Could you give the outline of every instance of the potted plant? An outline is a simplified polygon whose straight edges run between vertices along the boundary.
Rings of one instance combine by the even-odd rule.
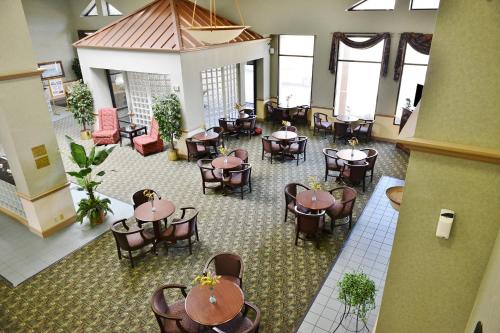
[[[79,124],[83,126],[83,130],[81,132],[81,139],[85,140],[91,138],[91,132],[87,129],[87,125],[93,125],[95,121],[95,118],[93,113],[94,109],[94,103],[92,95],[90,90],[87,85],[80,81],[78,83],[74,84],[68,94],[67,99],[68,109],[73,115],[75,119]]]
[[[336,332],[339,327],[343,325],[343,321],[349,316],[356,316],[356,330],[350,332],[360,332],[364,330],[369,330],[367,326],[367,316],[368,312],[375,308],[375,298],[376,290],[374,282],[364,273],[346,273],[338,284],[339,291],[338,298],[344,305],[344,312],[342,315],[339,323],[333,332]],[[362,320],[363,326],[359,329],[359,320]]]
[[[79,200],[76,221],[83,223],[84,219],[88,218],[91,225],[99,224],[103,222],[105,214],[109,212],[113,213],[109,206],[111,203],[108,198],[99,198],[95,193],[96,189],[102,183],[95,177],[103,177],[106,171],[101,171],[92,176],[93,168],[102,164],[113,150],[114,146],[108,148],[97,150],[95,144],[91,149],[88,155],[84,147],[69,137],[67,137],[70,142],[71,161],[77,165],[80,170],[67,172],[68,175],[75,177],[78,185],[78,190],[86,192],[87,197]]]
[[[182,134],[182,127],[181,105],[178,96],[172,93],[167,96],[156,98],[153,107],[153,114],[158,124],[160,134],[163,139],[170,142],[171,148],[168,154],[169,160],[177,160],[177,151],[174,146],[174,139],[179,139]]]

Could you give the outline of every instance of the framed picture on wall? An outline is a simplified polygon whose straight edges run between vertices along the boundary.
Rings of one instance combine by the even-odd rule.
[[[41,77],[46,80],[49,79],[60,78],[65,76],[63,66],[61,61],[53,61],[49,62],[46,62],[38,63],[38,67],[46,70],[43,72]]]
[[[49,84],[51,96],[54,98],[62,97],[65,96],[65,91],[62,78],[56,78],[58,79],[53,79],[49,80]]]

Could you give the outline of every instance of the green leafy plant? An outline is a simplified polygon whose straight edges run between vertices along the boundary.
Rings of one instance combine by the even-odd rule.
[[[100,171],[93,176],[92,172],[95,167],[102,164],[113,150],[114,146],[107,148],[98,150],[94,144],[89,153],[86,152],[85,147],[77,143],[71,138],[67,136],[69,142],[71,155],[70,160],[78,166],[79,170],[67,172],[67,174],[75,178],[79,186],[77,190],[86,192],[87,198],[81,199],[78,205],[76,220],[82,224],[86,216],[92,225],[99,222],[103,214],[108,212],[113,213],[109,206],[112,202],[107,198],[102,199],[95,195],[96,188],[102,183],[97,179],[105,175],[105,171]]]
[[[80,65],[79,58],[75,57],[73,60],[72,65],[72,69],[76,76],[77,80],[82,80],[82,74]]]
[[[344,315],[351,314],[351,313],[357,316],[357,318],[361,319],[366,327],[367,316],[368,312],[375,308],[375,298],[376,290],[374,282],[364,273],[345,273],[343,277],[338,284],[339,291],[338,298],[347,308]]]
[[[160,135],[165,140],[169,141],[173,150],[174,148],[174,138],[179,139],[182,134],[182,124],[181,105],[178,96],[173,93],[165,97],[155,98],[155,101],[153,105],[153,113],[154,117],[158,123]]]
[[[75,119],[79,124],[83,126],[83,130],[86,131],[87,129],[87,125],[91,125],[95,123],[95,118],[93,113],[94,109],[94,103],[92,95],[90,90],[87,85],[81,81],[74,84],[69,92],[67,97],[68,109],[73,115]]]

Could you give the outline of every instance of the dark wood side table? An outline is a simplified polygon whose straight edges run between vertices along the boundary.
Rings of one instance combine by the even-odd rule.
[[[120,145],[122,144],[121,139],[124,138],[128,138],[130,141],[132,149],[134,149],[133,138],[143,134],[147,134],[147,127],[145,126],[137,126],[133,128],[129,127],[131,126],[121,127],[120,130]]]

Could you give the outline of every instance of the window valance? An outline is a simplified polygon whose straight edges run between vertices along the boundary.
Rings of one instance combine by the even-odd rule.
[[[411,45],[415,50],[425,55],[429,55],[431,46],[432,38],[433,34],[411,33],[402,33],[399,41],[397,57],[395,63],[394,80],[398,81],[400,79],[402,72],[404,63],[404,59],[406,48],[407,43]]]
[[[329,69],[331,73],[335,73],[337,68],[337,64],[339,53],[339,42],[342,41],[346,45],[353,48],[364,49],[372,47],[384,39],[384,45],[382,58],[381,75],[386,76],[388,67],[390,48],[390,34],[386,32],[387,33],[379,33],[375,35],[371,38],[365,41],[359,42],[351,40],[346,33],[339,32],[335,32],[333,35],[331,49]]]

